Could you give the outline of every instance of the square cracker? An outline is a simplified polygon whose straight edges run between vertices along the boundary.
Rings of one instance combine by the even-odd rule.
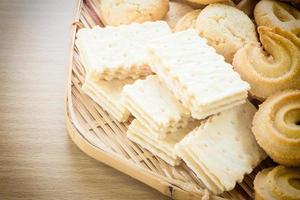
[[[198,168],[194,167],[195,173],[201,178],[200,174],[205,173],[215,185],[223,186],[223,190],[213,190],[214,194],[233,189],[235,186],[236,182],[241,182],[245,174],[249,174],[253,169],[257,165],[265,158],[265,154],[261,148],[258,145],[251,131],[252,118],[257,109],[250,103],[248,102],[244,104],[223,112],[210,118],[198,128],[193,131],[180,142],[176,146],[176,153],[190,166],[197,166]]]
[[[183,107],[181,103],[176,99],[168,88],[162,83],[161,83],[156,75],[150,75],[144,80],[136,80],[133,84],[125,86],[122,93],[122,101],[124,105],[139,122],[153,133],[153,137],[160,138],[164,138],[168,134],[177,131],[177,129],[187,126],[188,122],[192,120],[190,113],[187,109]]]
[[[149,56],[149,63],[151,68],[175,95],[191,112],[193,118],[202,119],[208,116],[233,107],[244,102],[247,97],[247,91],[250,87],[249,84],[241,80],[240,76],[233,70],[231,65],[225,62],[223,57],[217,54],[215,50],[207,44],[205,39],[199,37],[195,30],[187,30],[166,36],[151,43],[148,50]]]
[[[222,193],[223,190],[224,192],[224,187],[221,183],[215,182],[213,182],[211,178],[211,174],[207,174],[207,169],[203,168],[203,165],[202,165],[198,163],[202,163],[200,161],[196,162],[195,160],[197,160],[195,157],[194,153],[189,149],[187,148],[181,148],[179,152],[177,146],[175,146],[175,153],[181,158],[185,158],[183,159],[187,165],[197,176],[209,190],[217,194]]]
[[[172,33],[166,22],[160,21],[155,22],[146,22],[141,24],[135,23],[128,25],[124,25],[116,27],[110,27],[110,26],[103,28],[97,26],[91,29],[85,28],[79,30],[77,34],[76,45],[79,51],[80,56],[85,60],[85,67],[88,75],[92,79],[96,81],[100,79],[108,80],[117,79],[123,79],[130,78],[134,79],[151,74],[151,71],[145,59],[147,53],[145,45],[150,41]]]
[[[83,91],[97,103],[117,120],[120,122],[124,122],[127,121],[130,115],[129,111],[122,105],[121,100],[121,93],[124,86],[126,85],[135,82],[131,79],[106,81],[102,80],[96,81],[96,82],[87,78],[86,78],[85,82],[82,87]]]
[[[148,150],[165,161],[169,164],[173,166],[179,165],[180,163],[180,158],[174,153],[174,149],[175,145],[183,139],[185,135],[198,125],[199,125],[199,122],[193,122],[188,125],[188,127],[180,129],[174,134],[168,135],[166,138],[162,139],[156,139],[152,137],[152,133],[137,120],[135,120],[137,119],[133,120],[128,129],[127,133],[127,137],[134,142],[138,144],[144,148]]]

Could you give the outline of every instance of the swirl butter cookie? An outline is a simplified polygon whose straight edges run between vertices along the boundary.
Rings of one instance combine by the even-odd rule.
[[[145,1],[135,0],[101,0],[100,6],[101,18],[105,25],[109,25],[116,26],[124,24],[130,24],[134,22],[141,23],[147,21],[154,21],[162,19],[168,11],[169,7],[169,0],[149,0]]]
[[[248,16],[237,8],[228,5],[222,4],[216,3],[218,4],[211,4],[204,8],[198,16],[196,24],[196,28],[201,36],[208,40],[208,44],[214,47],[218,53],[224,56],[227,62],[231,63],[234,55],[236,51],[245,45],[250,42],[257,42],[257,37],[256,33],[255,26]]]
[[[282,166],[276,166],[278,167],[265,169],[257,174],[254,181],[255,197],[256,200],[300,200],[300,168],[290,168]]]
[[[272,28],[275,27],[279,27],[286,30],[290,31],[299,36],[300,36],[300,13],[297,9],[290,5],[289,4],[273,0],[261,0],[255,7],[254,14],[255,20],[258,26],[267,26]]]
[[[201,11],[201,9],[197,9],[189,12],[182,17],[176,24],[174,30],[176,32],[186,30],[190,28],[192,28],[194,29],[196,25],[196,22],[197,18]]]
[[[288,90],[276,94],[269,97],[265,102],[261,104],[258,111],[255,115],[253,121],[253,125],[252,130],[258,143],[266,152],[273,160],[283,165],[290,166],[300,166],[300,90]]]
[[[257,44],[248,44],[237,52],[234,57],[233,64],[234,68],[241,75],[242,79],[250,83],[251,87],[250,93],[257,98],[264,99],[278,91],[289,89],[300,89],[300,39],[288,31],[277,28],[272,29],[267,27],[259,27],[258,30],[263,48]]]
[[[169,25],[172,29],[174,29],[176,24],[183,16],[189,12],[190,12],[194,9],[192,7],[187,5],[183,3],[177,2],[170,2],[169,5],[169,10],[164,18],[164,19]]]

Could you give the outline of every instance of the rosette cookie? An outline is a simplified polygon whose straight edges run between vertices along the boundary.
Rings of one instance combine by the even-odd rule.
[[[289,4],[273,0],[262,0],[257,4],[255,8],[254,13],[255,20],[258,26],[267,26],[272,28],[275,27],[279,27],[286,30],[290,31],[299,36],[300,36],[300,11],[299,11],[295,8]]]
[[[260,105],[258,112],[254,115],[252,130],[255,136],[258,143],[274,161],[287,166],[300,166],[300,90],[288,90],[276,94],[268,98],[264,103]]]
[[[265,169],[257,174],[254,181],[255,197],[256,200],[300,200],[300,168],[289,168],[282,166],[276,166],[278,167]]]
[[[279,91],[287,89],[300,89],[300,39],[290,32],[277,28],[270,28],[262,26],[258,28],[261,43],[263,47],[253,43],[246,45],[237,52],[234,56],[233,65],[236,71],[241,75],[242,79],[250,83],[251,87],[250,93],[254,96],[260,99],[264,99],[273,94]]]

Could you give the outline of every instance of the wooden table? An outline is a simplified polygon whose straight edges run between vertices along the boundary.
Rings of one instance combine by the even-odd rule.
[[[10,0],[0,0],[0,7],[0,81],[0,199],[6,200],[25,199],[100,199],[110,200],[115,199],[168,199],[157,192],[133,179],[88,157],[77,148],[68,137],[64,122],[63,107],[64,87],[65,83],[69,37],[75,1],[47,0],[39,1],[28,0],[24,1]]]

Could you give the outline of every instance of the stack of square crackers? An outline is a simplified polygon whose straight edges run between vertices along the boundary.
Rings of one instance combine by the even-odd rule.
[[[225,62],[223,57],[207,44],[206,40],[200,37],[194,30],[190,30],[174,33],[164,21],[157,21],[111,27],[96,27],[89,29],[80,29],[77,35],[76,44],[86,72],[86,79],[81,89],[113,117],[120,122],[127,122],[130,116],[134,117],[129,127],[127,134],[128,138],[154,154],[172,166],[180,165],[184,161],[210,191],[216,194],[233,189],[236,183],[242,180],[245,174],[250,173],[253,169],[266,156],[256,143],[250,128],[253,116],[256,110],[254,106],[247,101],[248,83],[241,80],[239,75],[233,70],[231,65]]]

